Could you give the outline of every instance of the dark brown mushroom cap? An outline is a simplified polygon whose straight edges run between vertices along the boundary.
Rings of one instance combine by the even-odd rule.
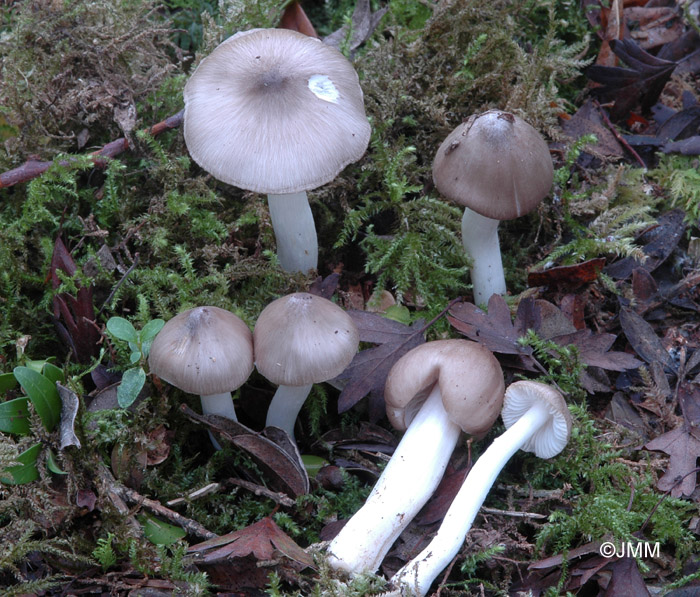
[[[480,437],[489,430],[499,415],[503,401],[504,389],[503,373],[498,361],[490,351],[480,344],[466,340],[453,339],[429,342],[412,349],[394,364],[387,378],[384,394],[389,421],[397,430],[405,430],[437,382],[439,386],[445,409],[451,416],[453,422],[460,426],[464,432]]]
[[[572,426],[572,419],[566,403],[560,392],[553,387],[546,384],[529,380],[521,380],[510,385],[506,391],[503,409],[501,415],[506,428],[510,428],[514,424],[536,403],[544,404],[551,416],[547,424],[543,426],[522,446],[522,450],[535,453],[536,457],[545,458],[554,457],[562,451],[568,442]]]
[[[364,111],[363,95],[354,67],[340,52],[314,38],[286,29],[258,29],[239,33],[227,39],[200,63],[185,87],[184,135],[189,152],[198,164],[218,179],[241,188],[268,194],[283,194],[312,189],[330,181],[348,164],[358,160],[365,152],[370,137],[370,127]]]
[[[253,370],[253,354],[252,335],[247,325],[232,312],[212,306],[201,306],[179,313],[165,324],[152,343],[149,355],[149,367],[151,372],[172,385],[186,392],[205,396],[234,391],[245,382]]]
[[[484,216],[499,220],[507,220],[519,217],[533,210],[548,193],[553,181],[553,167],[547,144],[534,128],[515,115],[497,110],[491,110],[471,117],[451,132],[439,148],[433,163],[433,179],[438,190],[443,196]]]
[[[350,363],[357,351],[359,343],[359,332],[349,315],[341,308],[327,299],[308,293],[294,293],[280,298],[269,304],[259,316],[254,329],[255,364],[260,373],[273,383],[282,385],[299,386],[330,380],[340,374]]]

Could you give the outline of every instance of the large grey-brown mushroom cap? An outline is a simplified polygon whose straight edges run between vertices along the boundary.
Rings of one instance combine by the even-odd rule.
[[[384,393],[387,415],[391,424],[398,430],[405,430],[435,385],[439,384],[445,410],[451,415],[451,420],[472,436],[481,436],[490,429],[499,415],[503,401],[504,389],[503,372],[497,359],[487,348],[475,342],[457,339],[428,342],[413,349],[396,362],[388,374]]]
[[[329,380],[340,374],[350,363],[357,351],[359,343],[359,332],[349,315],[341,308],[327,299],[307,293],[294,293],[275,300],[264,309],[258,318],[254,330],[255,364],[260,373],[273,383],[291,386],[300,386]]]
[[[440,146],[433,162],[433,179],[438,190],[443,196],[484,216],[498,220],[507,220],[519,217],[533,210],[548,193],[553,183],[553,165],[546,142],[532,126],[513,114],[496,110],[492,110],[472,116],[452,131]]]
[[[368,145],[370,129],[364,110],[363,95],[357,75],[351,63],[337,50],[315,39],[293,31],[281,29],[258,29],[237,34],[224,41],[199,65],[185,87],[184,135],[189,152],[197,163],[218,179],[241,188],[268,194],[287,194],[312,189],[330,181],[346,166],[360,158]]]
[[[527,380],[521,380],[510,385],[506,391],[503,409],[501,415],[506,428],[510,428],[514,424],[536,403],[544,405],[552,416],[547,423],[541,428],[522,446],[522,450],[535,453],[538,458],[552,458],[561,452],[568,442],[572,425],[571,416],[563,396],[553,387],[543,383]]]
[[[186,392],[206,396],[234,391],[245,382],[253,370],[253,352],[252,335],[246,324],[233,313],[213,306],[201,306],[179,313],[165,324],[152,343],[149,355],[149,370],[162,379]]]

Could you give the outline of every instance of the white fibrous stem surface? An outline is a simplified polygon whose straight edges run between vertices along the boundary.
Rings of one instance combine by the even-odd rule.
[[[266,422],[266,426],[274,426],[282,429],[286,431],[290,438],[295,439],[294,430],[295,423],[300,411],[312,388],[312,384],[301,386],[296,386],[280,385],[277,390],[269,407]]]
[[[532,406],[519,420],[493,442],[473,466],[447,512],[435,537],[421,553],[405,565],[392,577],[391,582],[395,587],[410,588],[410,594],[419,597],[426,595],[438,574],[447,567],[460,550],[477,514],[494,482],[512,455],[521,448],[540,427],[549,421],[551,415],[546,406],[539,403]]]
[[[232,397],[229,391],[224,393],[204,396],[200,396],[203,415],[218,415],[232,420],[238,422]],[[220,450],[221,446],[210,430],[209,433],[210,439],[215,449]]]
[[[458,440],[461,431],[460,427],[451,421],[443,406],[439,387],[437,383],[405,433],[392,457],[363,506],[346,524],[328,546],[330,566],[351,574],[376,571],[394,542],[431,496],[439,483]]]
[[[317,269],[318,261],[318,246],[316,229],[306,192],[301,192],[278,195],[268,194],[268,202],[271,219],[276,238],[278,259],[282,268],[288,272],[306,272]]]
[[[498,234],[498,220],[483,216],[466,207],[462,221],[462,238],[465,251],[472,257],[471,280],[473,285],[474,301],[476,305],[487,304],[490,297],[494,294],[504,295],[506,291],[506,287]]]

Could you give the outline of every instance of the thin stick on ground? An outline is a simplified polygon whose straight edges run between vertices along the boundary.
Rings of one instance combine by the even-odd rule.
[[[0,174],[0,189],[28,182],[46,172],[54,162],[30,159],[18,167]],[[110,159],[129,149],[129,141],[125,138],[119,138],[105,145],[100,149],[89,154],[96,168],[105,168]],[[184,115],[184,110],[181,111],[146,129],[148,133],[154,137],[164,132],[181,126]],[[59,160],[62,165],[70,164],[70,159]]]

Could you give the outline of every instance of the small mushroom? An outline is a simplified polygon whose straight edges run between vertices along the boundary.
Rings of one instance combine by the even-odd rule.
[[[359,332],[349,315],[341,308],[327,299],[308,293],[294,293],[275,300],[264,309],[257,320],[254,330],[255,364],[259,372],[271,382],[279,385],[268,410],[266,426],[275,426],[285,430],[294,440],[294,424],[313,384],[327,381],[339,375],[349,365],[357,351],[359,343]]]
[[[535,129],[517,116],[503,111],[492,110],[471,116],[451,132],[439,148],[433,162],[433,180],[440,193],[447,198],[465,207],[462,223],[463,245],[473,261],[471,276],[476,304],[486,304],[492,294],[505,294],[506,288],[497,229],[500,221],[517,218],[532,211],[548,193],[553,181],[553,167],[547,144]]]
[[[253,371],[253,338],[248,326],[236,315],[224,309],[211,306],[200,306],[180,313],[168,321],[154,339],[149,354],[149,367],[151,372],[172,385],[186,392],[200,395],[203,413],[219,415],[237,421],[231,393],[245,382]]]
[[[462,431],[477,437],[483,436],[491,427],[499,414],[503,398],[504,384],[501,367],[492,353],[480,344],[465,340],[441,340],[427,343],[413,349],[396,362],[389,373],[385,388],[387,415],[394,428],[406,431],[388,464],[362,507],[346,524],[328,546],[329,562],[332,567],[353,574],[376,571],[393,543],[431,496],[439,483]]]
[[[352,65],[340,52],[314,38],[287,29],[256,29],[235,34],[226,40],[201,62],[185,86],[184,136],[189,152],[195,161],[219,180],[244,189],[267,194],[271,218],[277,241],[278,258],[283,269],[290,272],[306,272],[317,267],[318,252],[316,231],[306,192],[331,181],[345,166],[362,158],[369,141],[370,127],[364,111],[363,95],[357,74]]]
[[[470,528],[490,489],[503,468],[515,452],[520,449],[531,452],[541,458],[552,458],[561,452],[568,442],[572,424],[569,411],[562,395],[552,387],[535,381],[519,381],[510,385],[506,392],[501,415],[507,430],[492,443],[473,466],[449,508],[435,537],[423,551],[399,570],[391,580],[395,587],[409,588],[410,594],[419,597],[426,595],[435,578],[452,560],[459,551]]]

